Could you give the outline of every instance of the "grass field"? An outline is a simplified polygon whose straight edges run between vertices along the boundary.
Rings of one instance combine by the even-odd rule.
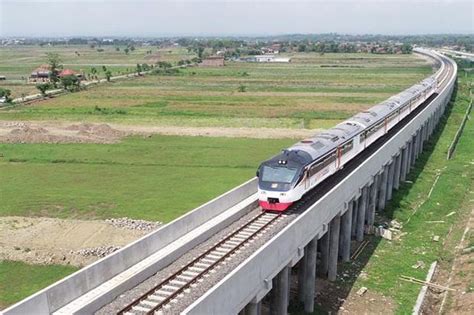
[[[167,222],[179,216],[252,177],[260,162],[296,141],[291,139],[281,140],[265,140],[193,137],[154,136],[150,138],[129,137],[120,143],[108,145],[96,144],[0,144],[0,172],[1,176],[0,193],[2,200],[0,204],[0,215],[41,216],[68,218],[83,218],[130,217]]]
[[[0,261],[0,309],[12,304],[30,295],[56,281],[68,275],[77,270],[75,267],[55,265],[44,266],[40,265],[29,265],[21,262],[5,261]]]
[[[190,59],[196,56],[192,53],[188,53],[184,48],[159,49],[153,46],[136,47],[135,51],[131,51],[127,54],[124,53],[125,46],[120,46],[120,51],[116,51],[116,46],[104,46],[91,48],[90,46],[85,45],[31,46],[14,46],[0,47],[0,75],[6,76],[7,80],[0,83],[0,86],[11,89],[14,97],[21,97],[22,93],[28,94],[39,93],[33,84],[25,84],[26,80],[34,69],[43,64],[47,63],[46,53],[51,52],[58,53],[61,57],[64,68],[68,68],[83,73],[87,74],[91,73],[91,68],[95,67],[98,71],[97,75],[101,78],[106,77],[101,67],[105,65],[111,72],[113,76],[126,73],[134,72],[137,63],[141,64],[146,63],[151,65],[159,61],[163,61],[176,62],[182,59]],[[101,53],[97,49],[104,49]],[[147,53],[151,49],[151,54]]]
[[[308,54],[295,55],[290,64],[264,64],[229,62],[223,68],[188,68],[173,76],[152,76],[113,83],[86,91],[59,97],[30,106],[20,106],[0,112],[0,119],[60,119],[186,126],[273,127],[308,128],[327,128],[357,112],[381,101],[426,77],[432,70],[424,60],[411,55],[384,56],[365,54]],[[239,86],[245,86],[245,92],[239,92]]]
[[[454,159],[446,161],[446,152],[463,117],[470,100],[468,88],[473,79],[472,73],[470,77],[460,76],[459,87],[456,100],[449,116],[443,118],[444,130],[438,130],[434,137],[437,142],[431,140],[418,160],[414,169],[406,179],[411,182],[404,183],[399,191],[395,193],[392,200],[384,212],[384,216],[392,217],[403,224],[403,232],[408,233],[399,240],[393,241],[381,240],[364,269],[368,276],[365,280],[360,278],[356,282],[356,287],[365,286],[372,290],[393,298],[396,302],[396,313],[401,314],[411,313],[421,286],[399,280],[400,275],[410,276],[420,279],[425,279],[428,267],[432,262],[436,260],[442,264],[451,262],[455,248],[444,244],[453,227],[454,238],[460,239],[464,227],[466,215],[470,213],[473,205],[472,194],[474,190],[474,125],[472,120],[468,121],[457,148]],[[411,267],[421,260],[427,267],[416,269]],[[432,241],[435,235],[441,236],[439,242]],[[431,187],[434,187],[432,193],[428,198]],[[439,223],[428,223],[431,221],[443,221]],[[456,214],[447,217],[452,211]],[[439,180],[434,184],[439,175]]]

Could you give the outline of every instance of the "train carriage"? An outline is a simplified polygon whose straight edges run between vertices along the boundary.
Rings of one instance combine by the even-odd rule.
[[[438,76],[434,75],[377,105],[352,117],[330,129],[311,138],[305,139],[284,150],[278,155],[262,163],[257,171],[259,203],[263,210],[284,211],[294,202],[298,200],[328,177],[336,172],[348,162],[367,147],[385,134],[420,105],[436,91],[438,80]]]

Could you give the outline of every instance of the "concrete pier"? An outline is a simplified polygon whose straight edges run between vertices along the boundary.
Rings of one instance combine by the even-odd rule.
[[[287,266],[282,269],[274,279],[273,287],[272,292],[273,290],[273,297],[271,309],[271,313],[277,315],[286,315],[287,313],[288,304],[289,276],[288,278],[289,272],[289,267]]]
[[[367,209],[368,214],[367,215],[367,225],[371,227],[374,223],[375,218],[375,214],[377,199],[377,195],[378,185],[380,178],[380,174],[376,174],[374,177],[374,181],[372,185],[371,186],[369,198],[369,205]]]
[[[408,147],[406,144],[406,146],[402,148],[402,152],[401,157],[402,157],[401,162],[401,170],[400,179],[403,183],[406,180],[408,161],[407,162],[408,156]]]
[[[392,157],[392,160],[390,164],[389,163],[389,168],[387,184],[386,200],[388,201],[392,199],[393,185],[394,179],[393,181],[394,175],[395,163]]]
[[[402,150],[400,150],[400,153],[396,156],[395,161],[394,184],[393,182],[394,189],[398,190],[400,186],[401,170],[402,154]]]
[[[360,201],[359,210],[357,214],[356,235],[356,240],[358,241],[362,241],[364,237],[365,216],[367,204],[367,186],[364,186],[361,190],[361,194]]]
[[[336,215],[332,220],[330,224],[329,235],[330,233],[329,242],[328,277],[328,281],[335,281],[337,274],[338,252],[339,246],[340,224],[341,219],[340,215]]]
[[[351,237],[352,225],[352,217],[354,201],[352,200],[348,202],[348,208],[346,212],[342,215],[341,222],[341,234],[340,251],[340,255],[343,262],[348,262],[350,259]]]
[[[353,200],[352,214],[351,231],[351,237],[354,237],[355,239],[356,234],[357,220],[359,208],[360,197],[358,197]]]
[[[261,301],[257,302],[252,302],[248,303],[244,310],[245,311],[245,315],[259,315],[261,311]]]
[[[380,189],[378,207],[378,211],[380,211],[384,209],[385,208],[386,198],[386,193],[388,177],[388,165],[385,165],[383,168],[383,172],[381,178]]]
[[[320,265],[318,269],[318,274],[322,277],[326,277],[328,272],[329,247],[329,233],[330,227],[328,227],[328,231],[320,238],[319,243],[321,256]]]
[[[304,254],[302,258],[300,260],[298,264],[298,298],[299,302],[304,302],[304,293],[305,273],[305,269],[307,265],[307,261],[306,261],[308,256],[307,253],[307,245],[304,249]]]
[[[304,309],[306,313],[310,313],[314,312],[315,283],[316,279],[316,269],[317,247],[317,237],[316,239],[311,240],[306,247],[306,254],[307,258],[305,261],[306,267],[304,268],[305,272],[305,276],[303,288],[304,304]]]

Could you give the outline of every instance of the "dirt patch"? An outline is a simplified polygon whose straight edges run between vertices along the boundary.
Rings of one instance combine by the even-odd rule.
[[[258,128],[235,128],[213,127],[191,127],[169,126],[140,126],[113,124],[73,123],[40,121],[36,122],[28,121],[23,122],[11,121],[0,121],[0,143],[102,143],[106,144],[119,142],[123,137],[134,135],[149,136],[155,134],[167,135],[188,136],[229,137],[258,138],[256,139],[278,139],[285,138],[302,139],[313,135],[322,130],[316,129]]]
[[[149,228],[138,229],[129,224],[119,225],[113,223],[116,221],[82,220],[67,220],[51,218],[5,217],[0,217],[0,260],[6,260],[21,261],[32,264],[61,264],[82,267],[116,250],[148,233],[159,225],[150,222]],[[145,223],[141,221],[141,228]]]
[[[77,124],[68,126],[64,126],[60,124],[37,122],[0,122],[0,143],[114,143],[119,141],[125,135],[123,132],[116,130],[105,124]]]

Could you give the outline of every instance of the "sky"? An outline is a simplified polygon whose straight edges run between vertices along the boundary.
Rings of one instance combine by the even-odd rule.
[[[177,0],[173,1],[153,0],[0,0],[0,37],[15,36],[40,37],[89,36],[131,36],[150,37],[173,36],[248,36],[261,35],[334,33],[351,34],[389,34],[387,35],[474,33],[474,2],[462,0],[357,0],[279,0],[231,0]]]

